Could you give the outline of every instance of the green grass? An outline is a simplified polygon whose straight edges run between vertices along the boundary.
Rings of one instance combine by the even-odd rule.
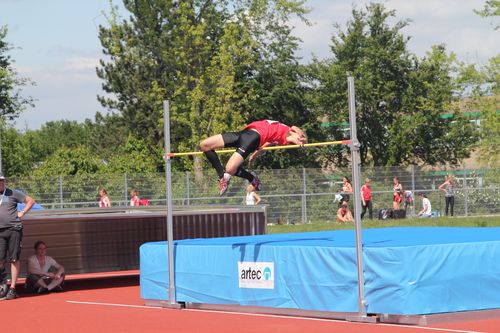
[[[382,220],[363,220],[362,228],[404,227],[428,226],[435,227],[500,227],[500,215],[498,216],[461,217],[446,217],[422,219],[415,218]],[[289,233],[300,232],[307,232],[331,230],[337,230],[354,229],[354,224],[350,223],[342,224],[334,222],[326,222],[319,221],[307,224],[283,225],[269,225],[267,230],[269,234]]]

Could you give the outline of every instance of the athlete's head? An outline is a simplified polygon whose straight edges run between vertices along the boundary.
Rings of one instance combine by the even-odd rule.
[[[300,144],[306,144],[307,142],[307,138],[304,132],[299,128],[293,125],[287,135],[287,141],[291,143]]]

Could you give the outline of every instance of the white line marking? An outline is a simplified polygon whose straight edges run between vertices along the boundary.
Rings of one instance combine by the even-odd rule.
[[[267,314],[251,313],[237,312],[213,310],[197,309],[181,309],[182,311],[211,313],[226,314],[248,316],[266,317],[273,318],[291,319],[313,321],[347,323],[352,323],[344,320],[316,318],[293,316]],[[484,333],[486,332],[440,328],[411,325],[395,324],[379,323],[375,324],[367,323],[356,323],[358,324],[367,325],[386,326],[395,327],[403,329],[408,328],[408,329],[415,328],[424,330],[445,332],[462,333]],[[119,307],[153,309],[166,309],[162,307],[154,306],[136,305],[112,303],[91,302],[77,301],[65,301],[68,303],[76,304],[95,305]]]
[[[66,301],[67,303],[78,304],[94,305],[109,306],[120,307],[137,308],[156,309],[161,309],[163,308],[155,306],[135,305],[126,304],[106,303],[94,302],[74,301]]]

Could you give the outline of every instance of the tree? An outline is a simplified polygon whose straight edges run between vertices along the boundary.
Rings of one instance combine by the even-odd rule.
[[[22,97],[20,88],[32,82],[26,78],[19,77],[17,71],[12,67],[13,61],[10,56],[6,55],[7,52],[12,49],[12,46],[5,41],[8,31],[6,26],[0,26],[0,117],[9,120],[13,120],[29,105],[33,106],[33,99],[30,97]]]
[[[444,47],[440,46],[434,47],[421,62],[408,51],[406,45],[409,38],[402,35],[401,31],[409,22],[398,21],[392,25],[388,23],[395,15],[395,11],[387,11],[382,4],[370,3],[365,10],[352,9],[352,20],[348,22],[345,32],[337,25],[337,33],[332,39],[332,47],[333,58],[322,62],[316,61],[313,65],[313,78],[318,91],[317,104],[323,111],[328,121],[337,125],[347,121],[347,88],[346,77],[348,73],[355,78],[357,111],[358,137],[361,144],[360,154],[362,164],[387,165],[398,165],[412,163],[454,163],[468,155],[469,135],[474,141],[473,130],[462,121],[459,115],[455,113],[454,121],[445,121],[439,116],[450,111],[450,103],[453,98],[452,62],[454,57],[446,55]],[[335,130],[340,132],[338,125]]]
[[[79,175],[93,174],[98,172],[103,166],[103,162],[87,148],[84,146],[70,148],[62,147],[57,150],[38,167],[34,170],[33,175],[40,178],[51,176],[68,175],[72,176]]]
[[[291,36],[288,21],[292,15],[302,16],[306,11],[303,7],[304,0],[272,1],[212,1],[192,0],[179,2],[160,0],[149,1],[139,0],[135,1],[125,0],[124,5],[131,15],[129,20],[121,20],[113,9],[110,13],[109,28],[101,27],[99,37],[109,61],[102,60],[96,74],[104,81],[103,88],[108,93],[113,94],[113,98],[99,97],[101,103],[121,115],[129,131],[136,137],[158,147],[163,146],[163,99],[171,100],[171,123],[172,151],[197,150],[199,141],[203,138],[216,133],[241,128],[254,114],[283,116],[282,111],[287,108],[288,118],[295,120],[306,110],[303,105],[292,102],[274,109],[282,96],[278,98],[275,94],[290,84],[299,92],[299,75],[291,73],[290,68],[298,68],[293,51],[297,46],[296,39]],[[269,89],[271,82],[279,82],[274,72],[281,72],[281,78],[286,79],[279,90]],[[190,160],[183,159],[179,168],[188,169],[192,167]],[[302,116],[298,119],[304,121],[313,118]]]
[[[409,75],[411,85],[405,93],[406,103],[409,107],[400,130],[391,132],[391,136],[397,137],[398,131],[400,140],[392,141],[396,144],[391,147],[392,151],[391,155],[396,157],[401,150],[410,154],[407,158],[400,157],[399,160],[406,160],[414,164],[419,164],[423,161],[427,164],[446,164],[457,165],[464,157],[469,157],[478,139],[478,132],[457,106],[457,98],[453,95],[457,90],[457,82],[451,75],[457,71],[457,62],[454,54],[447,55],[444,45],[432,46],[432,48],[423,59],[416,62],[414,70]],[[452,117],[445,117],[445,113],[450,114]],[[402,150],[401,144],[407,144]]]
[[[490,59],[489,63],[482,67],[471,64],[461,64],[459,79],[462,87],[461,94],[466,102],[465,105],[469,110],[479,111],[479,130],[481,141],[477,148],[479,162],[487,166],[498,166],[500,162],[500,154],[498,149],[500,142],[500,55]]]
[[[491,17],[500,16],[500,1],[498,0],[487,0],[482,10],[474,10],[474,12],[483,17]],[[499,29],[500,25],[496,25],[494,29]]]

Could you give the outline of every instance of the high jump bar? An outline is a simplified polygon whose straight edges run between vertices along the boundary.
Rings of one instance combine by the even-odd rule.
[[[349,145],[351,141],[349,140],[340,140],[338,141],[330,141],[314,143],[310,143],[301,145],[292,145],[270,146],[264,147],[263,150],[271,150],[288,149],[301,148],[314,147],[332,145],[341,145],[339,144]],[[193,151],[191,152],[169,153],[166,154],[167,157],[174,157],[187,156],[200,155],[204,153],[201,151]],[[229,153],[234,153],[236,149],[224,149],[222,150],[216,150],[216,153],[220,154]]]

